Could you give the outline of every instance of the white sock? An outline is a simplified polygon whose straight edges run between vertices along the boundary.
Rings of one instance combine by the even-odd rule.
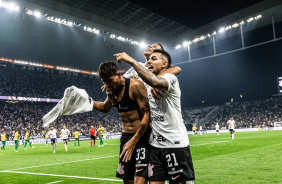
[[[55,150],[55,146],[51,146],[53,147],[53,150]]]
[[[232,140],[234,140],[234,134],[232,134]]]
[[[65,145],[65,149],[67,152],[67,145]]]

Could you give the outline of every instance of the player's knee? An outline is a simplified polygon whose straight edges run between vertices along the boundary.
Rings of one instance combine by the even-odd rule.
[[[134,184],[134,180],[124,180],[123,183],[126,184]]]
[[[146,178],[142,177],[138,177],[138,176],[134,178],[134,184],[146,184],[147,182]]]

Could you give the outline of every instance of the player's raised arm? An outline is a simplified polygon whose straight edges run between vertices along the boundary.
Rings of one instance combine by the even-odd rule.
[[[104,102],[100,102],[96,101],[93,100],[93,108],[98,111],[105,113],[109,112],[113,106],[112,103],[108,97]]]
[[[143,115],[143,117],[141,121],[137,131],[131,139],[131,140],[126,143],[120,156],[121,159],[125,154],[124,159],[122,160],[126,162],[130,160],[136,144],[145,132],[149,126],[150,118],[149,104],[147,94],[147,90],[144,84],[140,81],[136,79],[131,79],[132,82],[130,84],[130,90],[135,99],[138,104],[140,110]]]
[[[149,85],[155,88],[162,89],[168,89],[169,84],[168,84],[167,80],[161,77],[158,77],[152,72],[155,64],[161,64],[163,68],[170,66],[168,61],[167,60],[166,65],[164,62],[160,63],[161,55],[162,54],[152,54],[148,62],[148,70],[134,59],[132,58],[124,52],[122,53],[114,54],[119,62],[124,61],[129,64],[135,69],[138,74],[142,79],[145,82]],[[156,51],[155,49],[154,53]]]

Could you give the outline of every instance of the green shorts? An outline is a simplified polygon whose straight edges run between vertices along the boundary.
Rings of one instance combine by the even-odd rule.
[[[30,139],[26,139],[25,142],[30,142]]]
[[[19,140],[15,140],[15,144],[19,144]]]
[[[6,144],[6,141],[2,141],[2,145]]]
[[[100,135],[100,138],[103,138],[103,135]]]
[[[79,141],[79,138],[75,138],[75,141]]]

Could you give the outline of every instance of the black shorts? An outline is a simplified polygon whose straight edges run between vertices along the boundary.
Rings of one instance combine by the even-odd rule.
[[[234,132],[234,129],[229,129],[230,132]]]
[[[66,143],[68,142],[68,139],[63,139],[63,142]]]
[[[219,130],[216,130],[216,132],[219,132]]]
[[[96,136],[92,135],[90,135],[90,139],[95,140],[96,140]]]
[[[51,144],[57,143],[57,139],[55,138],[51,138]]]
[[[152,146],[150,152],[148,171],[149,181],[162,181],[169,180],[169,183],[178,183],[182,181],[188,181],[195,180],[195,175],[189,146],[181,148],[157,148]]]
[[[150,148],[149,141],[151,129],[152,128],[148,128],[141,138],[138,141],[132,154],[132,158],[127,162],[122,162],[123,156],[119,161],[119,165],[118,165],[116,177],[120,178],[124,180],[134,180],[134,177],[137,176],[148,178],[148,173],[149,153]],[[120,140],[121,143],[120,148],[120,154],[122,153],[124,145],[133,137],[135,133],[122,133],[122,136]]]

